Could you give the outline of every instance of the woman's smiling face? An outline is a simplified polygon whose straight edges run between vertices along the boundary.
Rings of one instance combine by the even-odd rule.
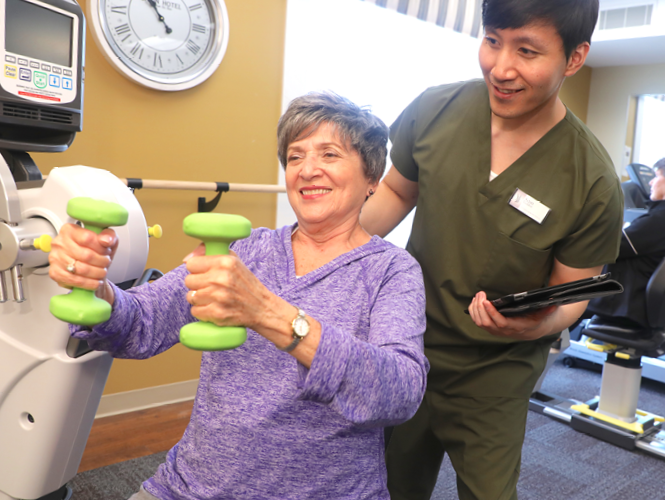
[[[300,225],[320,225],[328,229],[337,227],[347,223],[352,224],[358,221],[360,211],[370,190],[377,186],[365,177],[362,159],[358,152],[340,138],[334,125],[324,123],[308,136],[293,142],[288,146],[285,173],[288,198]]]

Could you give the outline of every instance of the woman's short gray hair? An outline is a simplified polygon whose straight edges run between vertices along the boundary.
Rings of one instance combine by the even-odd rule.
[[[286,169],[287,161],[287,150],[289,145],[308,136],[314,132],[323,124],[328,123],[334,125],[341,140],[348,144],[358,152],[363,162],[363,167],[366,178],[373,182],[379,181],[386,167],[388,128],[383,122],[366,108],[362,108],[351,101],[332,92],[312,92],[294,99],[280,119],[278,125],[278,155],[280,163]]]

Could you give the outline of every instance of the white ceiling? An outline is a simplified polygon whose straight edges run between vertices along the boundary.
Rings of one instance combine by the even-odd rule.
[[[602,30],[596,30],[592,39],[591,48],[587,61],[587,65],[594,67],[636,65],[665,64],[665,0],[600,0],[600,11],[611,9],[653,4],[652,19],[652,24],[648,26],[629,28]]]
[[[619,66],[634,65],[665,64],[665,35],[639,38],[630,38],[614,40],[604,40],[596,41],[592,40],[591,49],[587,58],[587,65],[591,67]]]

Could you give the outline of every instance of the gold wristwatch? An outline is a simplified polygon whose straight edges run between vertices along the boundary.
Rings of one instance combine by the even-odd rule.
[[[310,326],[309,322],[306,318],[306,314],[302,309],[298,308],[298,313],[291,323],[292,327],[293,337],[293,342],[286,347],[280,350],[286,352],[290,352],[306,337],[310,330]]]

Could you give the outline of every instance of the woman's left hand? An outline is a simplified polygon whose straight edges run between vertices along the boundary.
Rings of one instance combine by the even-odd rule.
[[[186,260],[187,269],[190,273],[185,279],[185,285],[191,290],[187,294],[187,301],[192,305],[191,314],[202,321],[214,323],[220,326],[244,326],[256,330],[266,307],[274,297],[234,253],[227,255],[205,256],[198,247]]]
[[[267,289],[232,251],[230,255],[204,256],[205,248],[201,246],[185,258],[187,269],[190,273],[185,279],[185,284],[190,290],[187,294],[187,301],[192,305],[191,312],[197,319],[223,326],[244,326],[253,330],[275,344],[278,348],[283,349],[293,342],[292,321],[297,313],[297,308]],[[320,341],[321,327],[319,322],[308,316],[311,331],[290,354],[306,367],[310,367]]]

